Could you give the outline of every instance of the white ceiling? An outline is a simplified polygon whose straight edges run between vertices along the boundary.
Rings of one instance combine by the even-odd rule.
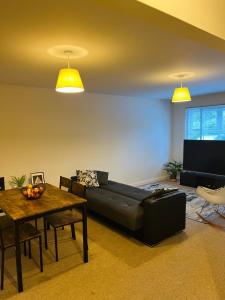
[[[225,39],[225,23],[224,19],[225,15],[225,0],[165,0],[161,1],[157,0],[136,0],[138,1],[155,8],[160,10],[168,14],[199,28],[220,38]]]
[[[87,92],[104,93],[134,96],[139,95],[158,98],[170,98],[176,82],[169,78],[169,74],[179,72],[195,72],[195,77],[188,82],[192,95],[225,91],[225,41],[196,28],[175,18],[134,0],[110,0],[106,1],[94,0],[81,1],[69,0],[60,1],[46,0],[33,1],[27,0],[6,1],[1,5],[0,16],[0,30],[1,34],[0,55],[0,82],[10,84],[54,88],[58,70],[66,65],[64,60],[48,55],[48,49],[57,45],[70,44],[85,48],[88,52],[87,56],[71,61],[72,65],[79,69]]]

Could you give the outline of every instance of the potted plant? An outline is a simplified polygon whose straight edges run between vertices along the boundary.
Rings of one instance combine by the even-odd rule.
[[[171,161],[169,161],[169,162],[165,164],[164,170],[166,170],[169,175],[171,180],[175,181],[177,180],[177,176],[181,171],[183,166],[182,163],[175,160]]]
[[[10,179],[9,184],[13,187],[23,187],[24,183],[26,179],[26,175],[22,175],[21,177],[11,176],[11,181]]]

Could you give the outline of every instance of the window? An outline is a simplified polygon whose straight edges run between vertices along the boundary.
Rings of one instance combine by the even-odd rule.
[[[220,105],[218,106],[209,106],[205,107],[187,108],[186,111],[186,120],[185,137],[186,139],[201,140],[225,140],[225,105]]]

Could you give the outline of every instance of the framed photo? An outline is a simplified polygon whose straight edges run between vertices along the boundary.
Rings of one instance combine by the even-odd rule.
[[[31,184],[36,185],[36,184],[45,183],[44,174],[44,172],[38,172],[34,173],[31,173]]]

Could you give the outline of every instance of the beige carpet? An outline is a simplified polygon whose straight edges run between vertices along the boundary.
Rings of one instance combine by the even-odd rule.
[[[167,300],[171,299],[182,300],[189,299],[208,300],[225,299],[225,232],[206,225],[188,220],[186,231],[163,242],[158,246],[151,248],[89,217],[89,238],[90,260],[88,264],[82,264],[82,247],[80,229],[78,225],[78,241],[70,241],[69,230],[60,231],[60,240],[59,249],[60,261],[56,263],[53,256],[53,244],[50,245],[50,251],[44,252],[44,273],[40,274],[37,264],[32,260],[23,257],[24,293],[18,294],[15,285],[15,259],[12,251],[8,253],[6,264],[5,290],[0,292],[0,299],[30,300],[40,299],[44,300],[61,299],[125,299]],[[33,255],[38,261],[37,244],[33,242]]]

